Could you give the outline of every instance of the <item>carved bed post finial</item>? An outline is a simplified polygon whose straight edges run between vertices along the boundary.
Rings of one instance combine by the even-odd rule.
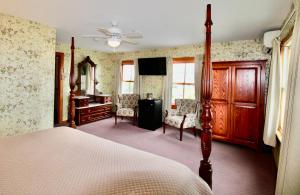
[[[71,46],[71,61],[70,74],[69,83],[70,87],[69,104],[69,114],[68,112],[69,118],[69,127],[76,128],[74,119],[75,117],[75,104],[74,100],[75,94],[74,90],[75,86],[74,68],[74,48],[75,50],[74,41],[74,37],[72,37]]]
[[[207,6],[207,13],[205,25],[206,27],[206,36],[205,49],[204,64],[202,72],[201,94],[202,100],[202,104],[203,110],[201,114],[201,123],[202,129],[201,136],[201,147],[203,159],[200,163],[199,173],[200,177],[206,181],[211,188],[212,186],[212,166],[209,159],[211,153],[212,131],[212,127],[211,123],[212,119],[211,106],[212,88],[213,82],[211,55],[211,28],[212,24],[211,13],[211,6],[209,3]]]

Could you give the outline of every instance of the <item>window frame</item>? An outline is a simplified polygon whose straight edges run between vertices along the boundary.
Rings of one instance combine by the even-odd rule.
[[[185,83],[186,79],[186,64],[190,63],[194,63],[194,69],[195,67],[195,58],[193,57],[181,57],[179,58],[173,58],[172,68],[174,68],[174,64],[184,64],[184,82],[173,82],[173,77],[172,80],[172,85],[182,85],[183,87],[183,97],[184,99],[185,91],[185,86],[195,86],[195,80],[194,83],[186,82]],[[176,109],[176,105],[175,102],[172,102],[171,108],[174,109]]]
[[[292,31],[281,41],[280,46],[280,50],[282,74],[284,72],[283,69],[284,68],[283,66],[290,63],[290,58],[291,52],[291,46],[289,44],[291,43],[292,37]],[[283,137],[284,129],[282,126],[281,121],[282,119],[280,118],[278,129],[276,129],[276,135],[279,141],[281,142]],[[289,55],[288,62],[285,62],[286,59],[284,58]],[[290,50],[290,51],[288,51],[288,55],[286,55],[286,50],[289,50]],[[280,117],[283,117],[285,116],[281,116],[281,114],[280,113]],[[285,97],[285,102],[286,100],[286,95]],[[282,104],[282,102],[279,103]],[[283,90],[282,88],[281,90]],[[281,101],[283,101],[282,99]],[[286,114],[285,112],[284,114]],[[286,94],[286,91],[285,92]],[[285,103],[286,105],[286,102]],[[282,110],[281,111],[282,113]]]
[[[121,80],[123,84],[123,82],[128,83],[134,83],[134,80],[124,80],[123,73],[124,75],[124,68],[125,64],[127,66],[134,66],[135,64],[134,65],[134,60],[123,60],[121,64],[122,64],[122,69]]]

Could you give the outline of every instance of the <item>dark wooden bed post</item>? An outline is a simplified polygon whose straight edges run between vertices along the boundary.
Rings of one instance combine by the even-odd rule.
[[[201,114],[201,123],[202,129],[201,136],[201,147],[203,159],[200,163],[199,173],[200,177],[206,181],[211,188],[212,186],[212,166],[209,159],[211,153],[212,137],[212,129],[211,120],[212,122],[211,103],[212,91],[213,81],[211,55],[211,28],[212,24],[211,15],[211,6],[209,3],[207,6],[207,13],[205,25],[206,27],[206,38],[205,47],[204,64],[202,72],[201,94],[202,100],[202,104],[203,110]]]
[[[69,83],[70,87],[69,104],[69,127],[76,128],[74,119],[75,117],[75,101],[74,103],[75,91],[74,92],[75,85],[74,68],[74,48],[75,50],[74,41],[74,37],[72,37],[71,46],[71,61],[70,74]]]

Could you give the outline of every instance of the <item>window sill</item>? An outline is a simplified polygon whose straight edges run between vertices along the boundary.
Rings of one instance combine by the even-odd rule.
[[[276,135],[278,139],[280,142],[281,144],[282,142],[282,132],[279,130],[277,130],[276,133]]]

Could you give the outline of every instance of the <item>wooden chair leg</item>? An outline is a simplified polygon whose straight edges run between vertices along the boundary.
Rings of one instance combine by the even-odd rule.
[[[195,138],[197,135],[197,131],[195,126],[193,128]]]
[[[181,127],[180,130],[180,141],[182,141],[183,129],[183,127]]]
[[[166,125],[163,121],[163,132],[165,135],[165,131]]]
[[[117,123],[117,114],[115,114],[115,126]]]

